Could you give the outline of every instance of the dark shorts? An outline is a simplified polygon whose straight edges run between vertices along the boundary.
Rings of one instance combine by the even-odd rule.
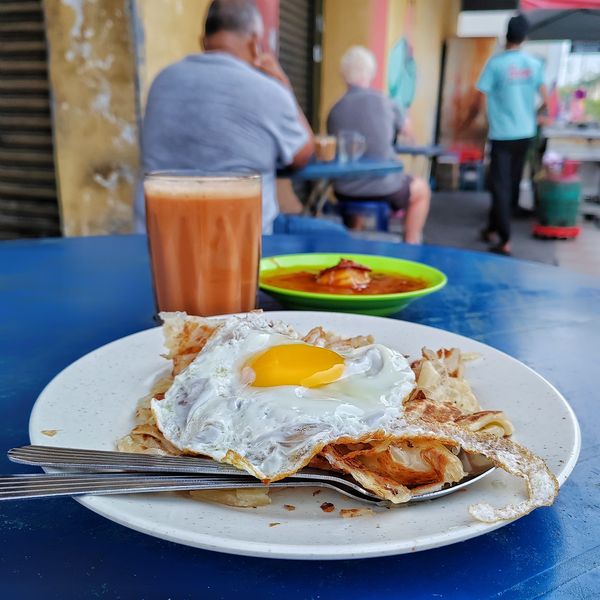
[[[350,196],[336,192],[336,196],[338,200],[343,202],[362,201],[379,201],[386,202],[389,204],[393,211],[403,210],[407,208],[410,198],[410,186],[413,180],[413,177],[409,175],[403,175],[401,187],[398,190],[391,194],[383,196],[364,196],[358,197],[354,196]]]

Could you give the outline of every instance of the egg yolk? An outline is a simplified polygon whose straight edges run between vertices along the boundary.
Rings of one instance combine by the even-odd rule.
[[[258,387],[267,387],[287,385],[298,385],[309,388],[318,387],[335,381],[342,376],[344,369],[344,359],[334,351],[319,347],[302,344],[285,344],[272,347],[252,357],[245,365],[253,370],[255,377],[251,385]]]

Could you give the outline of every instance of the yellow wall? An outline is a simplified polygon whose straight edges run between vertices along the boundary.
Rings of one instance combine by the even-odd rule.
[[[333,105],[345,91],[345,85],[340,74],[340,61],[344,52],[352,45],[368,45],[371,7],[371,0],[324,0],[323,13],[323,59],[321,67],[321,84],[320,117],[321,129],[324,133],[327,114]]]
[[[417,69],[417,81],[416,94],[410,110],[410,117],[417,143],[430,143],[433,137],[436,112],[442,43],[444,37],[445,11],[440,0],[420,0],[411,3],[410,0],[390,0],[390,17],[388,21],[388,49],[392,47],[401,37],[406,36],[412,42]],[[405,32],[405,19],[409,4],[412,4],[412,33]]]
[[[138,14],[143,31],[143,36],[139,50],[140,66],[139,79],[141,103],[145,105],[148,90],[155,76],[165,67],[189,54],[200,52],[200,37],[210,0],[137,0],[137,6]]]
[[[66,236],[124,232],[131,231],[133,190],[138,161],[138,134],[136,114],[135,63],[130,35],[127,0],[105,0],[101,2],[44,2],[49,52],[49,70],[52,93],[54,145],[62,229]]]
[[[137,0],[135,4],[138,15],[138,35],[134,35],[136,20],[130,12],[130,0],[105,0],[101,2],[53,0],[44,3],[49,51],[49,69],[53,100],[53,131],[62,231],[66,236],[111,234],[131,232],[133,225],[133,201],[139,166],[139,120],[150,83],[162,68],[188,54],[199,51],[199,39],[205,14],[210,0]]]
[[[420,144],[432,143],[434,135],[443,41],[454,35],[460,4],[460,0],[388,0],[387,31],[381,33],[386,36],[386,45],[388,53],[401,36],[407,36],[413,45],[417,69],[417,89],[410,115],[416,142]],[[320,120],[324,123],[330,109],[338,98],[344,93],[345,87],[339,73],[339,62],[345,50],[355,44],[368,45],[371,14],[376,0],[324,0],[323,63],[322,67]],[[412,31],[410,35],[405,30],[409,6],[412,11]],[[378,67],[387,72],[387,63],[385,59]],[[418,164],[414,169],[422,171]]]

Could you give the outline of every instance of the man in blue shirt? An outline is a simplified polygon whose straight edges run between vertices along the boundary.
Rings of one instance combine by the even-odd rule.
[[[491,58],[483,69],[476,87],[479,93],[470,113],[468,122],[475,117],[483,102],[483,94],[486,98],[489,127],[489,138],[491,142],[490,173],[490,187],[492,202],[488,225],[482,232],[483,240],[493,243],[499,238],[498,243],[489,250],[502,254],[509,255],[511,251],[510,242],[510,224],[511,210],[518,210],[519,189],[527,152],[536,131],[536,98],[539,91],[545,105],[547,96],[543,80],[543,69],[540,61],[522,51],[521,46],[527,35],[529,27],[527,20],[522,14],[510,19],[507,29],[505,50]]]
[[[187,169],[211,172],[257,172],[262,174],[263,198],[263,233],[271,233],[273,222],[279,212],[275,190],[275,168],[289,166],[299,168],[307,163],[314,149],[312,132],[294,97],[289,80],[273,56],[261,52],[259,43],[263,26],[260,14],[251,0],[213,0],[208,11],[202,40],[205,53],[191,55],[161,71],[152,84],[148,97],[142,131],[142,154],[144,171]],[[136,199],[136,225],[139,230],[144,228],[144,206],[142,193]]]

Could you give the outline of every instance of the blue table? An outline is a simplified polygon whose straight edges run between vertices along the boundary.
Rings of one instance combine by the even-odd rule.
[[[382,176],[394,172],[402,171],[403,167],[402,163],[396,160],[391,159],[387,160],[367,158],[366,157],[355,161],[351,161],[343,163],[338,161],[324,162],[320,162],[313,160],[303,168],[291,173],[292,178],[298,180],[309,180],[330,179],[351,178],[369,176]]]
[[[439,156],[445,153],[446,149],[442,146],[438,145],[425,145],[425,146],[405,144],[395,144],[394,149],[397,154],[401,154],[415,156],[426,156],[427,158],[431,158]]]
[[[304,206],[303,214],[320,215],[327,197],[327,191],[333,179],[368,177],[380,177],[395,172],[403,171],[403,166],[401,162],[391,159],[387,160],[373,159],[364,157],[356,161],[351,161],[343,163],[338,161],[320,162],[313,160],[303,168],[288,174],[292,179],[299,181],[316,181]]]
[[[393,148],[398,155],[423,156],[427,159],[427,169],[426,178],[429,180],[431,176],[432,160],[445,153],[446,153],[446,148],[440,145],[424,145],[424,146],[400,143],[396,143]]]
[[[402,318],[468,335],[510,353],[546,376],[568,398],[579,417],[584,441],[579,462],[553,507],[539,510],[495,532],[453,546],[414,554],[370,560],[317,563],[280,561],[232,556],[189,548],[146,536],[99,517],[70,499],[0,503],[0,597],[8,600],[24,598],[143,598],[330,599],[439,598],[452,599],[599,598],[600,588],[600,526],[598,453],[600,449],[598,389],[598,345],[600,341],[600,280],[552,267],[490,255],[435,247],[416,247],[356,240],[273,236],[264,240],[264,253],[335,251],[385,254],[428,262],[446,272],[450,282],[443,291],[414,303],[401,313]],[[8,242],[0,244],[1,359],[0,364],[0,449],[27,444],[29,411],[40,391],[53,376],[78,357],[111,340],[152,326],[153,304],[145,238],[140,236]],[[3,456],[1,472],[23,472],[28,469],[13,464]],[[262,297],[266,308],[277,308],[275,303]]]

